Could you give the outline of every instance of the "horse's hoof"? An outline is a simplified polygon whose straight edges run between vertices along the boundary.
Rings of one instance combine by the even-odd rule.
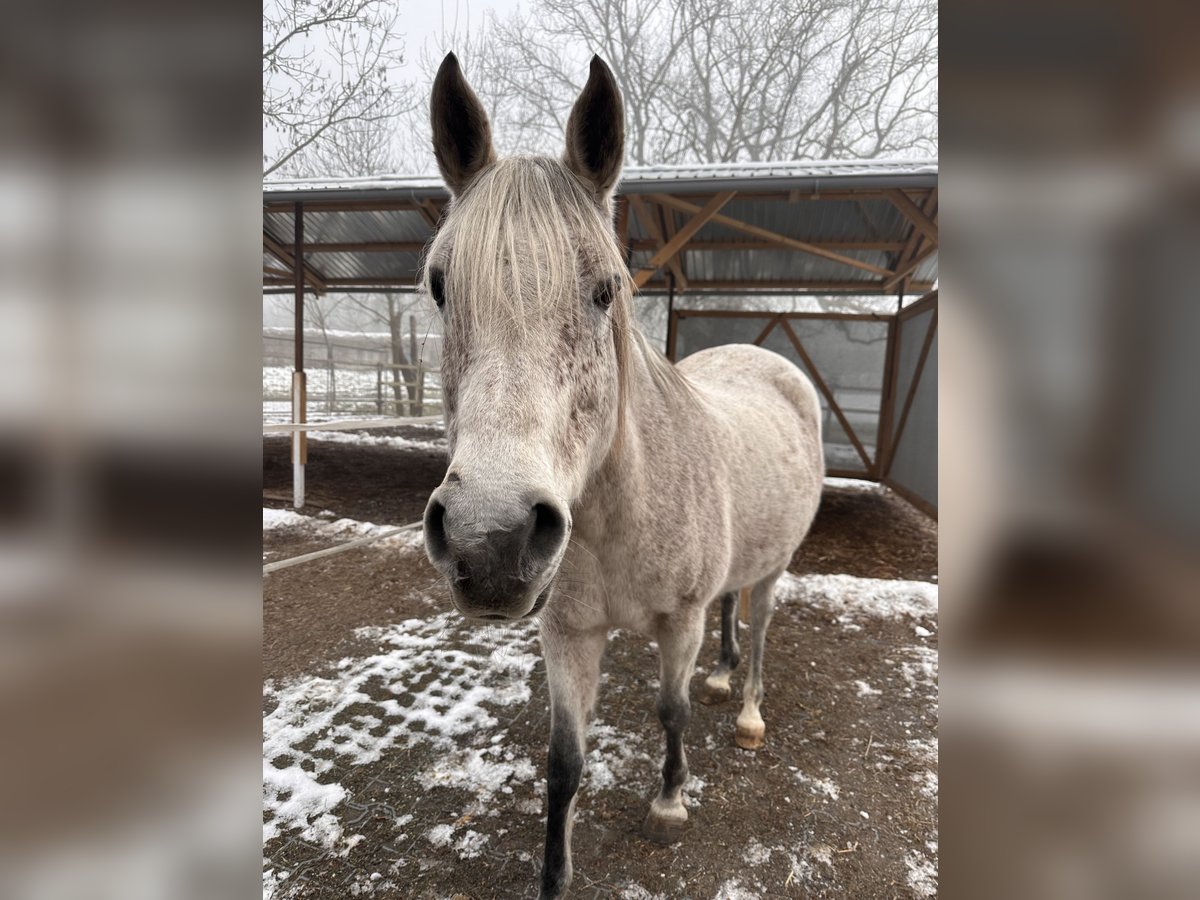
[[[735,737],[735,742],[738,747],[747,750],[756,750],[762,748],[765,742],[765,725],[758,723],[754,725],[747,725],[739,722],[736,728]]]
[[[732,692],[728,681],[722,682],[714,682],[711,678],[705,681],[699,693],[698,699],[704,704],[709,705],[723,702],[730,699]]]
[[[669,806],[656,800],[652,805],[643,825],[643,833],[646,838],[652,841],[663,844],[673,844],[680,840],[685,829],[688,816],[686,809],[681,802],[676,806]]]
[[[686,819],[669,819],[660,817],[650,812],[645,821],[643,827],[643,833],[646,839],[664,845],[674,844],[681,840],[686,824]]]

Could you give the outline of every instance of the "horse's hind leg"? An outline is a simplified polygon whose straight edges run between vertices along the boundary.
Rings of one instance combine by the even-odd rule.
[[[740,652],[737,635],[738,625],[738,592],[730,592],[722,596],[721,625],[721,647],[718,665],[706,680],[698,698],[706,704],[721,702],[729,699],[731,695],[730,679],[733,671],[740,663]]]
[[[760,711],[764,693],[762,680],[763,658],[766,632],[773,613],[775,584],[782,573],[778,572],[754,585],[751,592],[750,609],[750,645],[749,668],[745,682],[743,707],[737,719],[735,741],[739,747],[752,750],[762,747],[764,743],[765,726]]]
[[[672,843],[680,838],[688,817],[682,798],[683,787],[689,774],[683,743],[683,733],[690,718],[689,683],[704,634],[704,618],[702,609],[694,614],[670,619],[658,632],[661,683],[657,711],[666,736],[666,750],[660,794],[653,802],[644,824],[645,837],[663,843]]]

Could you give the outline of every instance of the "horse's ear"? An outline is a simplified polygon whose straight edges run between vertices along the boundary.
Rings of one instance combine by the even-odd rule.
[[[440,171],[452,194],[459,195],[480,171],[495,160],[490,128],[485,110],[478,98],[466,81],[454,53],[448,53],[440,66],[433,85],[430,110],[434,151]]]
[[[619,88],[609,67],[597,56],[592,57],[588,81],[572,109],[567,123],[565,161],[568,167],[579,177],[594,187],[598,199],[606,200],[617,183],[623,161],[625,128],[623,103]]]

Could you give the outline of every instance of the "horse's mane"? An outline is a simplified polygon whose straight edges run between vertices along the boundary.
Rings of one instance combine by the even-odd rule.
[[[594,194],[559,161],[546,157],[512,157],[495,162],[452,202],[455,210],[463,212],[431,242],[426,258],[434,259],[441,242],[452,241],[454,260],[469,260],[469,264],[450,265],[445,273],[449,315],[468,316],[463,325],[474,330],[481,322],[502,323],[516,337],[531,319],[554,312],[575,320],[585,314],[586,298],[579,297],[581,271],[593,270],[601,275],[628,271],[611,220],[595,202]],[[610,315],[618,370],[619,396],[617,446],[621,443],[629,403],[631,354],[636,350],[645,360],[651,376],[661,391],[693,397],[690,383],[643,337],[632,316],[632,279],[620,277]],[[576,234],[590,238],[575,243]],[[428,290],[428,265],[423,276]]]

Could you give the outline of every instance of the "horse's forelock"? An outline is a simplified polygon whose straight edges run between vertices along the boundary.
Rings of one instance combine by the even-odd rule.
[[[450,251],[444,277],[448,316],[465,316],[458,322],[477,333],[485,330],[491,340],[519,336],[542,321],[585,315],[586,307],[579,295],[581,276],[601,278],[627,269],[607,211],[598,206],[591,192],[559,161],[543,157],[503,159],[485,170],[454,203],[446,224],[429,249],[428,259],[438,260],[446,243]],[[631,282],[626,278],[610,310],[619,384],[618,437],[623,430],[628,391],[628,365],[632,337]]]

